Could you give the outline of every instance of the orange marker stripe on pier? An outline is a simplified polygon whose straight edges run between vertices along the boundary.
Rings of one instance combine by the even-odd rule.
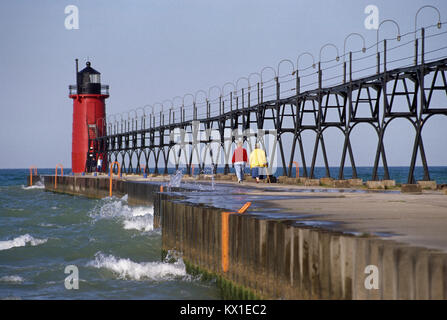
[[[221,242],[221,252],[222,268],[223,272],[227,272],[229,267],[229,215],[234,213],[241,214],[245,213],[247,209],[251,206],[251,202],[247,202],[236,212],[222,212],[221,221],[221,237],[222,235]]]
[[[115,161],[110,164],[110,168],[109,173],[110,171],[109,186],[109,196],[112,197],[112,188],[113,184],[112,181],[113,177],[113,173],[114,165],[116,164],[118,167],[118,177],[120,177],[121,170],[119,162]]]
[[[228,272],[229,262],[229,216],[232,212],[222,212],[222,218],[221,216],[222,222],[221,231],[222,239],[221,248],[221,252],[222,268],[223,272]]]
[[[57,184],[58,170],[56,169],[60,168],[61,170],[61,176],[63,176],[63,168],[62,164],[57,164],[55,170],[55,179],[54,188],[57,189]]]
[[[296,168],[296,178],[300,177],[299,176],[299,166],[298,162],[294,161],[292,162],[295,164]]]
[[[243,205],[245,206],[243,206],[239,209],[237,213],[241,214],[245,213],[246,210],[251,206],[251,202],[248,202]]]
[[[34,175],[38,176],[37,175],[37,168],[36,166],[32,166],[29,168],[30,172],[30,186],[34,185],[33,184],[33,168],[34,170]]]

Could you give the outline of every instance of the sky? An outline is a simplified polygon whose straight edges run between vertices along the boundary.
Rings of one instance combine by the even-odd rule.
[[[322,44],[333,42],[342,50],[344,37],[352,32],[362,33],[368,45],[375,42],[376,31],[365,29],[365,7],[372,4],[378,7],[380,21],[391,18],[398,22],[403,33],[414,29],[414,14],[423,5],[434,5],[441,11],[442,21],[447,21],[447,1],[396,0],[392,1],[372,0],[213,0],[157,0],[108,1],[98,0],[5,0],[0,2],[0,154],[0,168],[54,167],[58,163],[71,168],[72,101],[68,96],[68,85],[75,83],[75,58],[79,58],[81,69],[89,58],[94,68],[102,73],[102,83],[110,85],[110,98],[106,101],[108,114],[123,112],[187,93],[226,83],[260,70],[265,66],[276,66],[281,59],[287,58],[294,61],[301,52],[308,51],[317,56]],[[400,120],[393,125],[385,139],[389,166],[408,166],[412,148],[412,132],[409,124]],[[424,141],[429,165],[447,165],[447,149],[445,145],[447,117],[439,116],[433,118],[424,133]],[[358,166],[372,166],[377,139],[370,128],[361,128],[352,140]],[[338,165],[337,155],[343,142],[340,135],[329,135],[326,143],[331,165]],[[67,16],[64,11],[69,4],[79,8],[79,30],[67,30],[64,23]],[[434,11],[426,10],[419,15],[418,26],[429,25],[438,22]],[[382,28],[380,35],[384,37],[394,37],[395,31],[393,25]],[[306,147],[310,149],[314,139],[310,137]],[[320,156],[316,165],[323,165]],[[359,45],[352,39],[351,45]]]

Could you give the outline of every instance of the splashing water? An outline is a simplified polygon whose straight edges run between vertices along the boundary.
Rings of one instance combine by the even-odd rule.
[[[170,188],[173,187],[180,187],[181,181],[183,177],[183,170],[178,169],[175,173],[170,176],[170,181],[168,185],[168,189],[170,192]]]
[[[45,243],[49,239],[39,239],[35,238],[28,234],[27,234],[19,236],[11,240],[1,241],[0,242],[0,250],[7,250],[16,247],[21,247],[25,246],[29,243],[32,246],[36,246]]]
[[[214,171],[213,167],[207,167],[203,169],[204,173],[204,174],[212,176],[211,177],[211,190],[215,191],[215,186]]]
[[[178,260],[173,263],[159,262],[142,262],[138,263],[128,259],[118,258],[112,255],[105,255],[101,252],[95,253],[95,260],[88,263],[87,266],[98,268],[104,268],[109,270],[116,274],[119,279],[146,280],[158,281],[165,280],[163,281],[175,280],[175,279],[188,277],[184,263],[181,259]]]
[[[181,182],[184,175],[183,170],[178,170],[170,176],[170,181],[168,185],[168,191],[170,192],[172,187],[180,187],[180,185],[185,188],[189,188],[193,191],[215,191],[215,182],[214,171],[212,167],[207,167],[200,171],[200,174],[203,174],[205,179],[211,179],[211,185],[208,183],[203,183],[203,181],[195,180],[197,179],[188,180]]]
[[[45,187],[44,183],[41,182],[43,181],[38,181],[31,186],[25,186],[23,185],[21,186],[23,190],[41,189],[42,189],[46,188]]]
[[[126,195],[121,198],[109,197],[102,199],[100,203],[89,213],[90,217],[94,219],[94,221],[101,219],[113,219],[121,222],[126,230],[134,229],[140,231],[153,231],[153,207],[130,207],[127,203],[128,196]]]

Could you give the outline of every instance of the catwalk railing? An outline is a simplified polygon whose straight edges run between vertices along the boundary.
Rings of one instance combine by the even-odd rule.
[[[386,20],[379,25],[376,43],[366,48],[364,37],[354,32],[345,37],[343,55],[339,54],[338,48],[330,42],[321,47],[317,63],[309,51],[299,55],[295,63],[289,59],[280,60],[276,68],[264,67],[261,71],[225,84],[221,87],[213,86],[206,91],[200,90],[195,93],[138,108],[122,114],[109,116],[106,121],[107,135],[96,139],[98,146],[97,154],[106,155],[110,161],[119,161],[124,172],[141,172],[140,161],[144,161],[145,172],[150,172],[152,163],[154,172],[159,172],[160,161],[166,173],[173,148],[178,142],[173,141],[173,132],[179,129],[194,135],[194,127],[198,127],[203,137],[195,141],[206,146],[217,140],[209,135],[210,130],[218,131],[222,150],[229,143],[224,130],[270,129],[275,130],[280,163],[284,174],[291,176],[296,149],[299,151],[303,176],[314,178],[316,161],[321,148],[327,176],[331,176],[323,133],[329,128],[340,129],[344,139],[339,168],[338,178],[343,180],[346,158],[349,157],[353,178],[357,177],[354,152],[351,145],[351,133],[356,126],[363,123],[371,125],[377,134],[377,139],[372,176],[373,181],[379,179],[378,170],[381,161],[383,169],[383,179],[390,179],[384,144],[384,136],[389,124],[395,119],[407,119],[414,129],[413,149],[409,159],[408,183],[414,183],[414,169],[419,154],[424,171],[424,180],[430,180],[428,162],[422,137],[423,129],[430,118],[436,115],[447,115],[447,84],[445,71],[447,67],[447,31],[442,31],[442,21],[428,27],[417,29],[402,35],[396,21]],[[315,137],[310,167],[306,164],[306,151],[303,145],[303,133],[307,130],[314,131]],[[393,23],[397,28],[396,38],[379,40],[379,30],[384,23]],[[361,50],[346,52],[346,45],[352,36],[362,40]],[[334,59],[322,60],[323,51],[330,48],[336,53]],[[220,165],[225,166],[225,172],[229,171],[228,158],[220,164],[215,161],[210,164],[215,172]],[[188,173],[195,159],[191,155],[183,155]],[[312,62],[307,67],[300,69],[299,62],[306,57]],[[243,134],[230,137],[230,143],[240,138],[246,140],[251,138]],[[205,162],[196,163],[200,170],[205,169]],[[179,166],[180,150],[173,164]],[[288,143],[287,150],[290,154],[286,156],[284,143]],[[284,137],[288,134],[292,135],[290,142]],[[265,78],[268,71],[273,77]],[[289,72],[283,72],[288,64]],[[254,76],[258,80],[253,87]]]

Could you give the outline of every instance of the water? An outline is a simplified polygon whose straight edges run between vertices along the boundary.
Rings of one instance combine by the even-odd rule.
[[[171,174],[170,179],[170,181],[168,185],[169,191],[171,187],[180,187],[181,181],[183,177],[183,172],[182,170],[178,170],[173,174]]]
[[[168,173],[170,173],[170,180],[168,184],[168,192],[170,192],[172,187],[181,187],[188,188],[201,191],[211,191],[215,190],[215,180],[213,170],[212,168],[204,168],[202,174],[209,176],[211,179],[209,184],[205,184],[201,181],[182,181],[184,174],[184,169],[181,168],[177,170],[168,170]]]
[[[219,299],[219,291],[213,281],[205,281],[187,274],[181,258],[172,263],[161,261],[161,231],[153,228],[153,207],[129,207],[126,198],[109,198],[97,200],[45,192],[42,186],[24,187],[29,170],[0,170],[0,298],[45,299]],[[67,276],[64,272],[67,265],[74,265],[79,268],[79,290],[67,290],[63,282]],[[54,170],[39,170],[39,173],[47,173],[54,174]]]
[[[211,190],[215,190],[215,185],[214,172],[214,168],[212,167],[205,167],[204,172],[204,174],[211,176]]]

